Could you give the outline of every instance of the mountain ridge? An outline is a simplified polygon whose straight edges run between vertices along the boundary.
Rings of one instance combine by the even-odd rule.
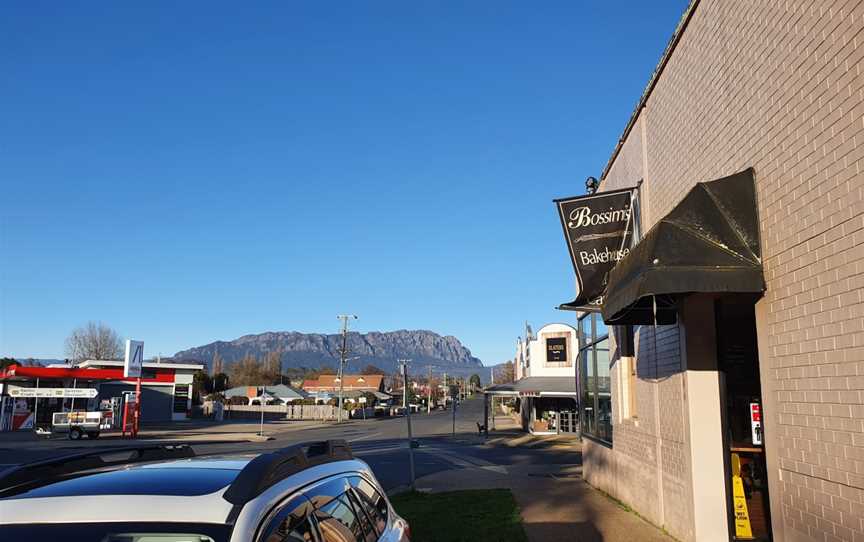
[[[414,365],[433,368],[436,372],[445,371],[455,374],[481,372],[484,366],[455,336],[439,334],[429,330],[415,330],[401,329],[392,331],[349,332],[347,338],[348,361],[346,365],[346,371],[357,371],[370,364],[389,372],[395,372],[398,359],[411,359]],[[294,331],[266,331],[258,334],[247,334],[229,341],[217,341],[179,351],[173,357],[176,361],[191,360],[204,363],[209,369],[216,352],[222,358],[226,368],[249,354],[261,358],[271,352],[279,352],[283,367],[306,367],[314,369],[326,366],[334,367],[338,366],[342,334],[305,333]]]

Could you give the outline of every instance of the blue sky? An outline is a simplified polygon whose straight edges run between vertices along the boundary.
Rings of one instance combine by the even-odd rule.
[[[6,5],[0,29],[0,356],[63,357],[63,340],[74,327],[95,319],[111,325],[124,337],[144,340],[147,356],[268,330],[337,332],[337,313],[357,313],[357,330],[427,329],[456,336],[488,365],[511,357],[524,319],[535,325],[574,318],[553,308],[572,298],[574,277],[552,199],[582,193],[586,176],[599,175],[687,3],[683,0],[664,2],[495,2],[272,2],[249,5],[211,2],[150,3],[20,2]]]

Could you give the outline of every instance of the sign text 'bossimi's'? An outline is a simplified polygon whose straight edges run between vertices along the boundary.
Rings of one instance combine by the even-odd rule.
[[[607,283],[607,275],[619,260],[629,254],[633,230],[633,189],[621,190],[555,200],[558,210],[573,265],[576,272],[579,291],[575,300],[566,304],[566,308],[580,310],[598,310],[602,305]]]

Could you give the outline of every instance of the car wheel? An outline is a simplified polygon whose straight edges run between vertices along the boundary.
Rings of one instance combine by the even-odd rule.
[[[72,440],[78,440],[82,437],[82,433],[83,433],[80,428],[71,428],[69,434],[69,438]]]

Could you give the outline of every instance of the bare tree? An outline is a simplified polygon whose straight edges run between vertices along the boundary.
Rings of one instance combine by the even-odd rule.
[[[248,354],[239,361],[231,365],[229,371],[230,383],[234,386],[259,386],[265,383],[263,381],[266,377],[264,373],[264,365],[254,356]]]
[[[214,354],[211,363],[211,375],[214,376],[221,373],[224,373],[224,369],[223,365],[224,363],[223,359],[220,355],[217,350]]]
[[[99,360],[113,360],[122,359],[124,354],[123,343],[117,332],[103,323],[90,321],[85,325],[74,329],[66,340],[66,354],[74,362],[80,362],[88,359]]]
[[[502,382],[508,383],[513,382],[515,378],[514,365],[513,361],[506,361],[503,365],[499,374]]]
[[[280,382],[282,372],[281,351],[277,350],[268,352],[265,358],[262,369],[262,375],[269,383],[276,384]]]

